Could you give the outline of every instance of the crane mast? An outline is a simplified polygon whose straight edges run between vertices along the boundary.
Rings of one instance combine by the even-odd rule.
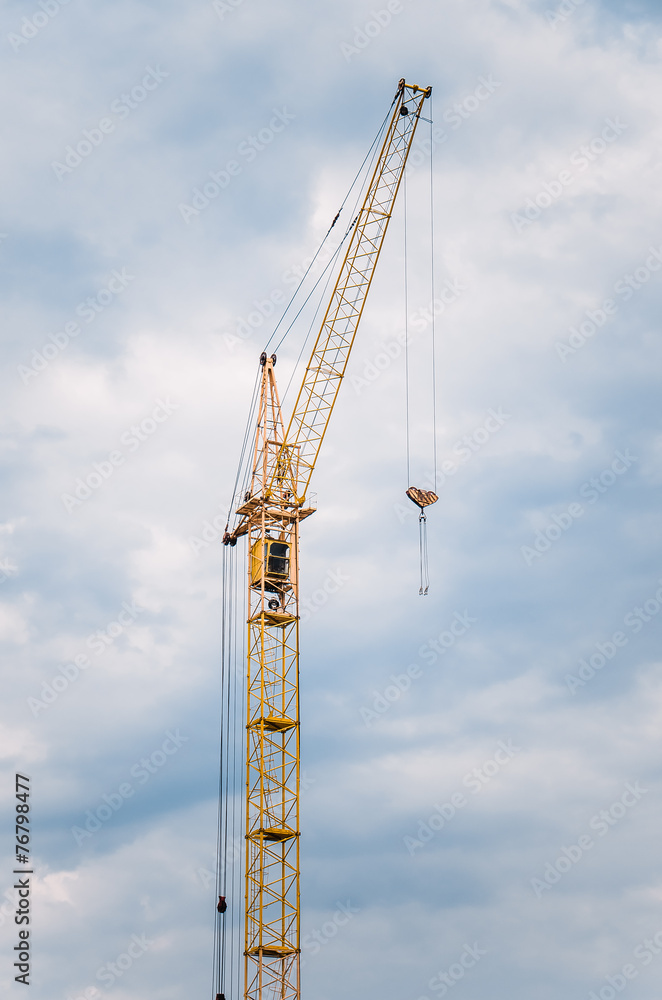
[[[306,494],[350,354],[425,99],[432,91],[400,81],[393,105],[393,110],[364,201],[352,226],[350,240],[286,431],[283,422],[274,372],[275,356],[261,355],[262,375],[250,490],[235,513],[239,520],[231,533],[225,534],[224,543],[234,544],[239,536],[248,535],[248,622],[245,868],[245,1000],[297,1000],[300,996],[299,781],[300,777],[299,714],[299,523],[315,511],[306,504]]]

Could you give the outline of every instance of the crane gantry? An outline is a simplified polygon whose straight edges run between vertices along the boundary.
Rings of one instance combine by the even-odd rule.
[[[404,79],[399,82],[389,123],[361,208],[352,225],[347,249],[286,430],[284,425],[274,371],[276,356],[261,355],[262,372],[250,487],[235,510],[236,524],[224,534],[224,543],[234,545],[241,535],[248,538],[248,621],[245,836],[245,1000],[298,1000],[300,994],[299,784],[300,780],[299,676],[299,524],[314,512],[307,499],[309,485],[348,361],[425,99],[431,95],[431,88],[407,84]]]

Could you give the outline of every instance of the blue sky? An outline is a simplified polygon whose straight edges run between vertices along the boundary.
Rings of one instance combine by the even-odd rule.
[[[343,581],[302,628],[303,934],[321,933],[323,945],[303,948],[305,997],[483,1000],[611,1000],[657,1000],[662,965],[662,869],[659,862],[662,572],[659,510],[662,228],[659,4],[494,0],[412,0],[391,6],[391,23],[370,27],[381,4],[249,0],[220,4],[45,2],[45,8],[6,0],[1,11],[4,209],[0,221],[4,323],[0,620],[4,680],[1,725],[4,891],[12,886],[14,772],[31,774],[34,824],[34,998],[75,1000],[93,986],[113,1000],[167,1000],[210,993],[216,791],[221,561],[218,541],[196,551],[191,542],[229,501],[256,366],[296,267],[317,248],[386,112],[399,78],[435,88],[435,285],[453,290],[436,322],[438,503],[428,512],[431,594],[418,598],[416,517],[407,511],[403,356],[381,361],[405,326],[402,204],[395,213],[350,366],[315,475],[318,511],[302,529],[302,592],[312,596],[330,580]],[[407,179],[410,327],[430,301],[429,180],[425,163]],[[422,485],[432,469],[429,327],[411,339],[411,477]],[[71,830],[128,782],[133,793],[90,838]],[[65,663],[88,658],[48,707],[34,708]],[[96,976],[136,940],[149,942],[112,984]],[[296,331],[279,353],[279,385],[288,381],[302,336]],[[194,194],[221,170],[224,190],[192,214]],[[102,481],[78,505],[62,500],[95,471]],[[135,770],[167,742],[167,761],[145,780]],[[5,958],[17,942],[9,903],[0,930]],[[275,121],[280,127],[253,157],[244,144]],[[343,905],[351,915],[336,933],[323,932]],[[5,960],[0,979],[10,996],[20,994]]]

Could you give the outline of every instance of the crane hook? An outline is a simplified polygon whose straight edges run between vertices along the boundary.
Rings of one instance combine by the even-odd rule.
[[[420,583],[419,596],[427,596],[429,587],[428,562],[427,539],[427,521],[424,508],[437,502],[438,496],[433,492],[410,486],[406,491],[407,496],[419,509],[419,551],[420,573]]]

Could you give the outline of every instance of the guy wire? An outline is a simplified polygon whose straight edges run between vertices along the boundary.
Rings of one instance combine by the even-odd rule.
[[[271,343],[306,279],[342,211],[368,160],[375,149],[390,117],[390,111],[385,117],[371,145],[346,194],[340,207],[319,246],[313,258],[299,282],[288,303],[282,315],[267,342],[264,349],[266,351]],[[302,306],[277,344],[275,351],[279,349],[301,311]],[[352,227],[353,223],[348,226],[340,246],[344,242]],[[334,253],[332,259],[338,254],[339,246]],[[310,294],[303,305],[309,300]]]
[[[249,411],[235,479],[227,513],[226,523],[228,526],[236,499],[237,489],[242,471],[245,456],[253,425],[253,418],[258,399],[261,380],[261,368],[258,368],[253,389]]]

